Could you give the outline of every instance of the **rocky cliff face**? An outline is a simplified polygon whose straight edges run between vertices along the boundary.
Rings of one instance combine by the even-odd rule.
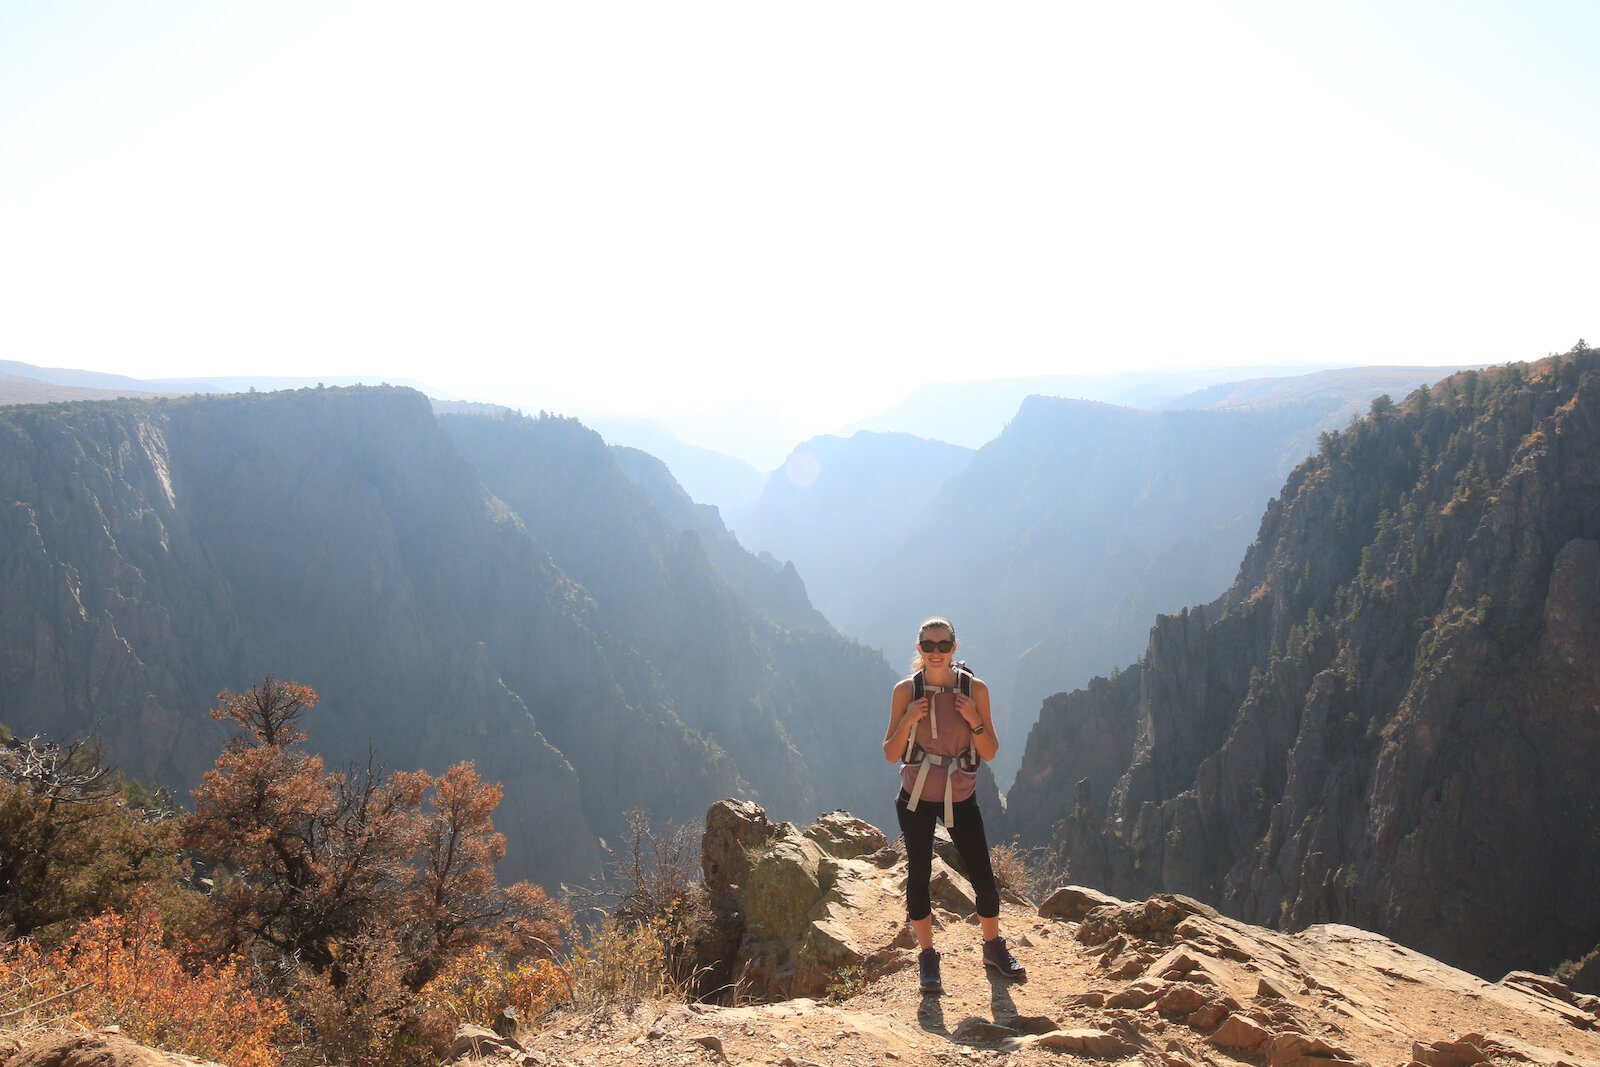
[[[727,754],[746,779],[748,793],[781,813],[811,813],[841,801],[878,815],[889,811],[895,785],[877,748],[893,677],[881,657],[839,637],[805,604],[803,586],[791,568],[788,580],[739,548],[724,528],[703,516],[659,508],[661,474],[634,458],[626,471],[597,434],[572,419],[447,417],[440,422],[490,490],[516,512],[539,543],[593,596],[605,627],[652,664],[669,700],[686,722]],[[749,588],[774,614],[758,608],[740,589]],[[679,768],[665,763],[655,774],[675,776]]]
[[[738,766],[731,745],[711,737],[705,707],[687,722],[665,668],[611,629],[595,597],[566,573],[521,517],[486,489],[417,393],[385,388],[9,408],[0,415],[0,718],[20,734],[103,735],[117,767],[143,780],[187,790],[213,761],[226,733],[206,715],[220,689],[243,690],[267,673],[311,683],[323,697],[307,724],[315,746],[336,765],[375,755],[385,766],[441,769],[465,758],[506,789],[496,820],[511,845],[501,874],[553,883],[593,873],[602,835],[614,834],[628,808],[642,807],[659,821],[689,821],[715,796],[748,792],[762,768]],[[685,561],[671,571],[680,596],[733,600],[690,542],[671,546]],[[867,698],[838,688],[867,677],[874,708],[891,681],[879,660],[839,669],[829,699],[846,708]],[[749,679],[744,672],[709,662],[698,679],[708,691],[732,692]],[[784,812],[808,798],[796,775],[760,794]],[[829,675],[829,634],[785,634],[786,642],[814,646],[818,674]],[[616,531],[604,526],[574,535],[601,544]],[[874,756],[875,725],[863,745]]]
[[[787,628],[803,630],[832,630],[828,620],[812,605],[807,588],[792,561],[781,564],[770,557],[761,559],[747,551],[723,522],[719,509],[714,505],[695,502],[673,477],[664,461],[637,449],[612,445],[612,455],[625,474],[647,496],[669,531],[680,534],[693,531],[716,569],[749,605],[766,614],[771,620]]]
[[[1329,920],[1367,926],[1447,961],[1487,975],[1579,957],[1600,939],[1600,805],[1592,775],[1600,755],[1600,358],[1579,349],[1539,364],[1457,375],[1395,407],[1384,402],[1295,470],[1268,512],[1233,585],[1216,603],[1158,620],[1143,659],[1121,677],[1051,701],[1030,738],[1009,810],[1025,840],[1062,844],[1079,879],[1127,895],[1163,889],[1193,894],[1245,919],[1292,928]]]

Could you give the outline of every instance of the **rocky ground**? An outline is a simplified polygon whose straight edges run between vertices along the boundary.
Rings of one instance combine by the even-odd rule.
[[[902,924],[903,857],[873,828],[838,812],[804,829],[768,825],[758,808],[726,802],[710,811],[704,851],[708,887],[721,899],[727,925],[743,927],[734,956],[738,985],[753,1001],[729,1006],[656,1004],[607,1019],[560,1017],[516,1046],[489,1038],[478,1054],[490,1064],[652,1065],[717,1064],[852,1067],[993,1062],[1011,1067],[1089,1059],[1164,1067],[1247,1064],[1271,1067],[1335,1067],[1343,1063],[1463,1067],[1480,1063],[1600,1066],[1600,998],[1581,995],[1546,977],[1516,973],[1492,984],[1355,927],[1322,925],[1289,935],[1233,921],[1194,900],[1166,895],[1128,903],[1079,887],[1066,887],[1038,906],[1014,897],[1002,906],[1002,925],[1029,971],[1026,982],[1007,982],[983,971],[969,887],[943,859],[935,860],[936,943],[943,953],[944,995],[918,993],[913,946]]]
[[[1579,994],[1546,977],[1516,972],[1492,984],[1355,927],[1322,925],[1291,935],[1236,922],[1193,900],[1172,895],[1125,903],[1081,887],[1065,887],[1037,906],[1012,896],[1002,907],[1002,926],[1029,972],[1025,983],[999,980],[981,968],[978,933],[966,881],[941,859],[935,863],[936,942],[943,954],[944,995],[924,997],[917,989],[914,947],[902,924],[903,857],[873,828],[838,812],[805,829],[767,823],[757,807],[724,802],[709,813],[704,853],[708,884],[721,905],[739,999],[734,1005],[650,1003],[606,1017],[561,1015],[510,1040],[486,1030],[464,1030],[447,1060],[453,1064],[683,1067],[698,1064],[854,1067],[986,1063],[1015,1067],[1085,1061],[1153,1067],[1340,1067],[1345,1064],[1469,1067],[1476,1064],[1600,1067],[1600,998]],[[78,1062],[23,1054],[3,1067],[63,1067]]]
[[[975,927],[957,921],[940,930],[946,994],[926,997],[917,993],[914,966],[882,975],[835,1003],[808,998],[743,1006],[651,1005],[625,1018],[564,1020],[524,1039],[525,1055],[489,1055],[493,1064],[654,1065],[712,1064],[825,1065],[1000,1063],[1015,1067],[1080,1059],[1138,1062],[1153,1067],[1268,1063],[1269,1067],[1332,1067],[1341,1062],[1466,1067],[1477,1062],[1600,1065],[1600,1009],[1543,978],[1489,984],[1352,927],[1318,927],[1295,936],[1278,935],[1200,912],[1184,914],[1184,902],[1159,898],[1118,909],[1128,919],[1181,917],[1167,938],[1121,931],[1097,945],[1079,939],[1095,920],[1052,919],[1009,905],[1002,916],[1030,973],[1025,984],[988,977],[979,964]]]

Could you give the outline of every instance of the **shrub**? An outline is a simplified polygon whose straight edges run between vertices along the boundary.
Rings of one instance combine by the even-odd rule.
[[[1600,946],[1581,957],[1564,962],[1554,971],[1554,976],[1569,985],[1574,991],[1591,994],[1600,994]]]
[[[125,907],[141,886],[152,884],[174,868],[172,839],[175,823],[156,817],[146,817],[118,804],[118,790],[110,785],[96,748],[80,741],[64,746],[37,738],[12,742],[0,750],[0,932],[39,936],[48,943],[65,936],[71,923],[114,907]]]
[[[630,1009],[643,1001],[658,999],[689,999],[690,984],[675,977],[673,963],[675,952],[684,943],[681,929],[670,913],[642,923],[612,916],[586,936],[576,936],[565,967],[570,976],[569,1003],[579,1011],[599,1012],[618,1008]]]
[[[585,912],[600,912],[603,920],[585,935],[570,924],[568,941],[573,946],[568,961],[573,1005],[583,1010],[628,1007],[648,998],[691,999],[708,962],[700,958],[703,946],[712,942],[713,916],[701,877],[698,836],[688,827],[662,833],[653,830],[643,812],[630,812],[623,846],[608,865],[601,886],[574,893]]]
[[[1065,862],[1056,851],[1043,846],[1025,849],[1009,843],[991,846],[991,862],[997,885],[1001,890],[1009,890],[1030,901],[1042,901],[1055,889],[1066,882],[1068,874]]]
[[[287,1062],[406,1067],[437,1062],[434,1047],[464,1021],[491,1023],[506,1007],[534,1020],[562,995],[576,1002],[568,972],[552,963],[572,922],[568,911],[530,883],[501,888],[493,876],[506,844],[491,822],[502,791],[464,762],[435,777],[425,772],[331,771],[304,749],[300,719],[319,699],[308,686],[268,679],[245,694],[220,693],[213,716],[241,726],[195,793],[195,812],[178,822],[121,808],[98,762],[73,748],[11,742],[0,754],[0,924],[53,934],[0,946],[0,1011],[44,1023],[118,1024],[130,1037],[247,1067]],[[683,939],[672,917],[694,911],[663,884],[641,894],[621,929],[657,938],[657,955],[668,961]],[[170,851],[181,846],[215,862],[216,889],[206,898],[156,876],[174,869]],[[580,955],[619,968],[640,957],[601,943]],[[632,976],[641,984],[673,971],[670,961]],[[637,917],[664,907],[660,920]]]
[[[467,953],[454,958],[419,994],[416,1010],[423,1039],[436,1050],[447,1045],[459,1026],[468,1022],[487,1023],[497,1019],[511,1009],[525,1025],[534,1025],[568,995],[570,985],[567,971],[549,960],[534,960],[512,966],[502,954],[482,944]]]
[[[1023,894],[1028,880],[1023,851],[1010,844],[999,844],[991,847],[991,865],[997,886],[1001,889],[1007,889],[1019,894]]]
[[[492,813],[501,798],[500,786],[482,782],[469,763],[459,764],[436,778],[420,770],[380,777],[370,765],[363,773],[328,772],[320,759],[303,751],[299,718],[319,699],[310,687],[268,679],[245,694],[221,693],[213,717],[233,721],[247,732],[230,743],[195,793],[196,811],[185,821],[182,842],[207,857],[226,858],[237,875],[218,891],[218,939],[223,948],[263,951],[328,975],[337,989],[349,979],[347,960],[373,957],[370,942],[389,941],[405,987],[418,992],[456,956],[482,943],[493,944],[512,959],[553,953],[563,911],[537,887],[523,882],[503,890],[494,881],[494,867],[504,855],[504,837],[493,830]]]
[[[435,777],[425,772],[327,771],[321,759],[304,751],[300,718],[319,701],[310,687],[268,678],[245,694],[220,693],[213,716],[242,727],[195,792],[195,813],[185,820],[182,842],[207,857],[226,858],[234,874],[215,893],[214,943],[223,951],[246,951],[272,975],[294,1010],[303,1043],[325,1058],[356,1065],[424,1063],[441,1021],[508,998],[508,989],[539,984],[521,970],[559,951],[566,912],[538,887],[524,883],[501,889],[493,877],[506,845],[491,823],[502,789],[481,780],[469,762]],[[432,986],[433,1000],[417,995]]]
[[[273,1042],[288,1021],[283,1003],[255,992],[242,960],[232,957],[213,963],[193,963],[193,947],[167,935],[164,920],[149,894],[139,893],[125,911],[108,911],[81,924],[59,947],[45,953],[29,938],[0,947],[0,1011],[22,1011],[34,1021],[73,1023],[91,1027],[115,1024],[132,1039],[211,1059],[227,1058],[235,1067],[276,1067],[281,1057]]]
[[[294,1060],[310,1064],[342,1063],[360,1067],[417,1067],[434,1062],[415,1025],[415,997],[401,979],[404,967],[393,944],[386,939],[358,938],[341,943],[338,981],[330,974],[305,965],[294,969],[289,982],[289,1007],[298,1031]]]
[[[863,992],[867,987],[869,979],[866,966],[862,964],[852,964],[840,967],[829,974],[826,989],[826,999],[833,1003],[841,1003]]]

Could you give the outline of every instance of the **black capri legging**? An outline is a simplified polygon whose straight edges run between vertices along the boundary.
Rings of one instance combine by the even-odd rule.
[[[915,811],[908,810],[909,795],[902,788],[896,800],[897,819],[906,843],[908,873],[906,885],[907,917],[910,922],[920,920],[931,915],[930,884],[935,823],[943,818],[943,801],[922,800]],[[975,796],[953,804],[954,825],[947,828],[964,865],[975,894],[977,913],[982,918],[998,917],[1000,903],[980,811]]]

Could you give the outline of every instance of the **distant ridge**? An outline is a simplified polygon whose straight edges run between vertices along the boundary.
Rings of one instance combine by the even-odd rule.
[[[760,494],[765,477],[763,472],[744,460],[720,451],[687,443],[665,426],[647,419],[615,416],[592,415],[582,417],[582,421],[596,430],[612,445],[638,449],[661,460],[694,500],[718,507],[725,517],[748,507]]]
[[[63,386],[101,391],[102,397],[78,397],[82,399],[101,398],[106,394],[117,396],[205,394],[257,391],[266,392],[323,386],[332,387],[391,385],[415,389],[430,395],[443,396],[440,392],[413,380],[374,375],[340,376],[211,376],[195,378],[138,379],[116,374],[65,368],[48,368],[20,362],[0,360],[0,374]]]
[[[1232,408],[1311,400],[1341,400],[1350,415],[1363,415],[1371,398],[1379,392],[1391,392],[1397,396],[1406,396],[1421,385],[1429,384],[1456,372],[1468,369],[1482,370],[1486,365],[1448,365],[1444,366],[1367,366],[1339,368],[1286,377],[1258,377],[1222,383],[1182,395],[1159,406],[1172,409],[1207,408]]]
[[[82,400],[103,400],[135,395],[147,396],[152,394],[142,390],[78,387],[0,372],[0,405],[54,403]]]
[[[1029,395],[1087,400],[1134,408],[1151,409],[1169,406],[1178,398],[1204,388],[1266,374],[1289,376],[1305,373],[1307,367],[1212,368],[1189,371],[1129,372],[1100,375],[1045,375],[1005,379],[976,379],[952,382],[932,382],[919,386],[901,401],[879,413],[835,431],[837,436],[848,436],[856,431],[903,432],[976,449],[997,437]]]
[[[883,546],[899,544],[910,535],[919,513],[920,496],[965,467],[972,455],[971,449],[907,434],[860,431],[848,437],[826,435],[798,444],[783,466],[769,475],[758,499],[746,508],[732,511],[727,518],[743,542],[795,565],[821,611],[848,632],[853,632],[862,579],[879,561]],[[899,659],[900,648],[880,645]]]
[[[117,396],[160,393],[165,391],[148,382],[120,375],[66,368],[50,368],[14,361],[0,360],[0,373],[28,380],[79,389],[91,389],[105,391]]]

